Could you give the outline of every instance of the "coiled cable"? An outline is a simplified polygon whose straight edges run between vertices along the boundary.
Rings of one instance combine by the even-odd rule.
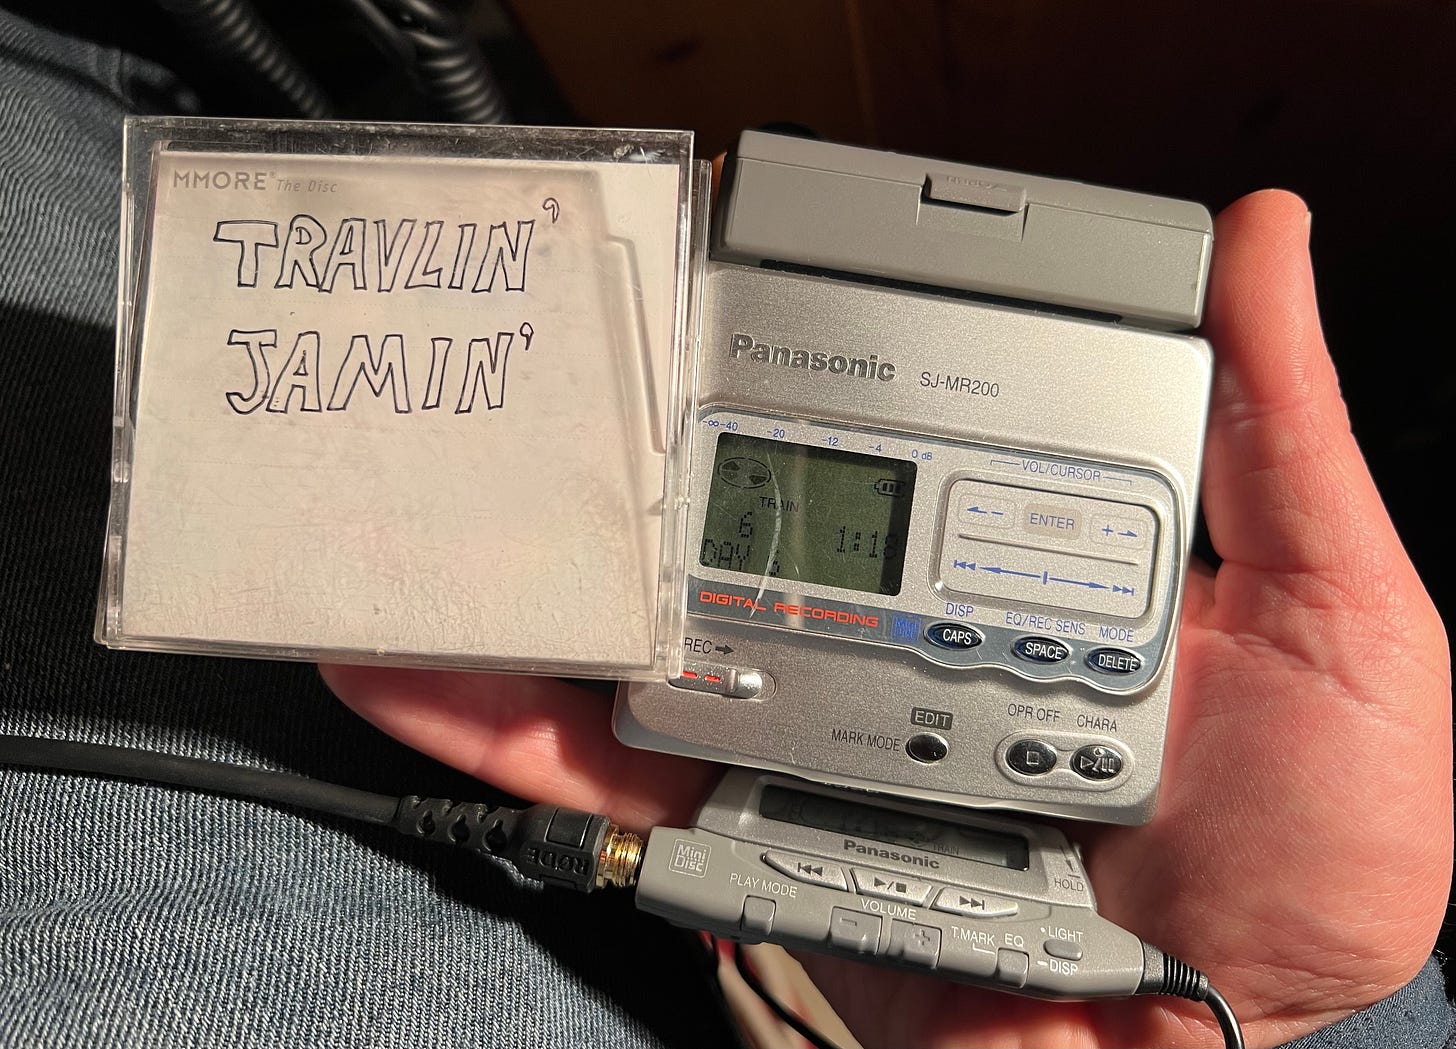
[[[334,115],[334,108],[326,94],[248,0],[156,0],[159,7],[172,14],[195,41],[220,60],[242,69],[259,78],[300,115],[309,119],[325,119]]]
[[[458,16],[433,0],[373,0],[387,12],[414,48],[416,73],[429,96],[451,120],[474,124],[498,124],[509,122],[509,111],[495,78]]]

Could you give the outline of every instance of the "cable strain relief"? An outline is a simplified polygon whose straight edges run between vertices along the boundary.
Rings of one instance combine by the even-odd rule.
[[[511,862],[524,877],[586,893],[607,885],[624,887],[633,883],[640,864],[641,840],[614,827],[606,816],[542,803],[523,810],[472,803],[458,803],[445,799],[405,796],[399,800],[391,825],[405,836],[459,846]]]
[[[446,799],[408,795],[399,799],[391,826],[398,832],[408,837],[448,844],[491,855],[505,855],[515,838],[520,813],[516,810],[479,803],[459,803]]]
[[[1194,1001],[1203,1001],[1208,997],[1210,985],[1206,974],[1177,958],[1149,944],[1143,943],[1144,974],[1136,993],[1141,994],[1156,994],[1182,998]]]

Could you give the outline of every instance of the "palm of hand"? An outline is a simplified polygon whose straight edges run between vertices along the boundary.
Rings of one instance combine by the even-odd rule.
[[[1330,662],[1311,626],[1287,597],[1269,593],[1270,579],[1226,562],[1217,582],[1220,601],[1269,600],[1268,615],[1288,623],[1272,635],[1239,627],[1240,617],[1214,602],[1215,579],[1205,573],[1191,579],[1180,642],[1179,675],[1158,815],[1151,825],[1134,828],[1070,827],[1069,834],[1082,842],[1102,915],[1208,972],[1239,1013],[1250,1045],[1275,1045],[1326,1025],[1404,985],[1427,957],[1445,901],[1450,819],[1438,762],[1401,768],[1413,740],[1440,740],[1441,724],[1403,709],[1404,695],[1371,716],[1380,667],[1357,675]],[[1203,1046],[1220,1044],[1205,1006],[1163,999],[1066,1005],[1000,995],[832,960],[804,957],[805,967],[865,1044],[1008,1047],[1077,1046]],[[1348,626],[1375,646],[1396,640],[1369,637],[1367,611],[1351,609]]]
[[[1241,1016],[1250,1045],[1273,1045],[1323,1026],[1396,990],[1425,962],[1444,910],[1451,858],[1450,689],[1444,633],[1388,523],[1352,439],[1319,333],[1305,247],[1307,221],[1302,204],[1287,195],[1259,193],[1221,215],[1208,325],[1220,362],[1210,421],[1203,502],[1221,568],[1193,571],[1188,579],[1162,793],[1155,821],[1138,828],[1075,827],[1104,916],[1210,973]],[[611,740],[604,704],[562,682],[332,666],[324,674],[344,701],[402,740],[521,795],[609,812],[626,826],[686,821],[717,773],[711,765],[625,749]],[[866,1044],[1018,1046],[1209,1045],[1218,1039],[1204,1006],[1166,999],[1072,1004],[1040,1002],[808,955],[804,964],[857,1036]]]

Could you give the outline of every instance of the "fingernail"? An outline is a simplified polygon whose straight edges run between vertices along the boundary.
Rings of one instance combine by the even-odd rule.
[[[1309,236],[1312,226],[1312,211],[1307,210],[1305,218],[1306,232],[1307,240]]]

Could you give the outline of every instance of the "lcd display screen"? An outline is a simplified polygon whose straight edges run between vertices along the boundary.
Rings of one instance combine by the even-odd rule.
[[[759,814],[767,819],[891,845],[896,845],[1017,870],[1027,870],[1029,863],[1029,846],[1024,838],[882,808],[774,785],[765,785],[759,801]]]
[[[723,432],[718,437],[700,549],[700,565],[747,574],[819,584],[872,594],[893,595],[900,591],[916,471],[915,462]]]

